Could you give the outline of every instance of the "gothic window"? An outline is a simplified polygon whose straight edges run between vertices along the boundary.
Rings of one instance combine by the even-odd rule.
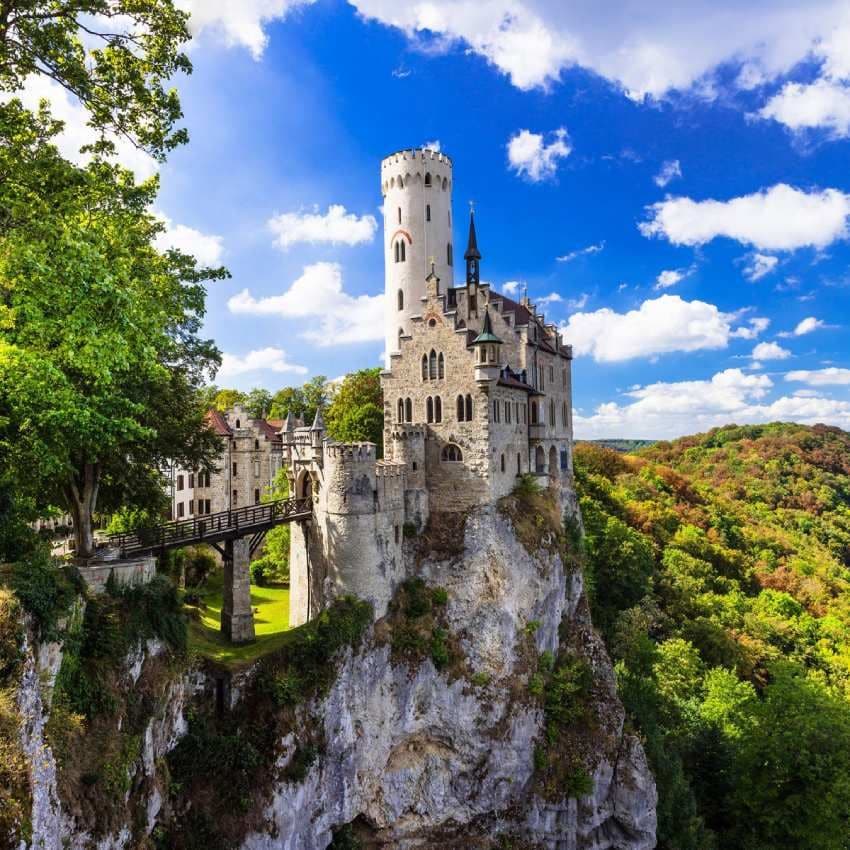
[[[428,172],[427,174],[426,172],[424,183],[425,187],[431,187],[432,185],[432,176],[430,172]]]
[[[412,406],[412,402],[410,398],[405,399],[405,418],[407,422],[413,422]]]
[[[473,410],[472,399],[471,395],[467,394],[465,400],[465,417],[466,421],[472,421],[473,417]]]
[[[462,395],[458,395],[457,398],[456,408],[457,412],[457,420],[461,422],[465,421],[465,415],[464,398]]]
[[[567,388],[567,370],[563,368],[562,375],[562,386],[565,391]]]
[[[451,243],[447,243],[447,264],[452,267],[453,264],[453,248]]]
[[[428,423],[432,423],[434,420],[434,407],[433,398],[429,396],[426,401],[426,419]]]
[[[505,463],[505,456],[503,452],[500,459],[501,471],[503,474],[505,471],[506,464]]]
[[[447,189],[447,184],[448,182],[446,178],[443,178],[442,185],[442,189],[445,190]]]
[[[400,311],[404,309],[404,295],[403,290],[399,289],[397,293],[397,309]]]
[[[397,421],[402,424],[405,420],[404,411],[404,403],[403,399],[399,398],[397,406]]]
[[[429,378],[432,380],[436,380],[438,375],[437,366],[437,356],[435,350],[432,349],[429,355]]]
[[[255,438],[254,445],[255,450],[259,450],[260,447],[259,440]]]
[[[563,401],[562,406],[562,423],[565,428],[568,424],[568,414],[567,403]]]
[[[554,427],[556,425],[555,412],[555,404],[554,400],[550,400],[549,411],[549,419],[550,425]]]
[[[404,330],[403,328],[399,328],[398,335],[398,347],[400,351],[402,338],[404,335]]]
[[[236,421],[236,427],[238,430],[241,426],[240,421],[238,418]]]
[[[423,354],[422,358],[422,362],[421,375],[423,381],[428,379],[429,370],[428,363],[428,358],[427,354]]]
[[[505,422],[510,425],[511,419],[511,405],[509,401],[505,401]]]
[[[530,402],[530,410],[531,424],[533,425],[537,424],[537,407],[536,402]]]
[[[438,378],[442,380],[445,376],[444,365],[444,356],[442,352],[438,356]]]
[[[441,397],[437,396],[434,400],[434,421],[439,424],[442,420],[442,406]]]
[[[394,262],[399,263],[400,249],[399,242],[397,241],[394,245]]]
[[[499,410],[499,404],[497,400],[493,400],[493,420],[496,424],[500,421]]]
[[[453,444],[448,444],[443,448],[441,456],[442,461],[447,462],[462,462],[463,459],[461,449],[457,446]]]
[[[431,220],[431,209],[430,205],[426,205],[426,221],[430,222]]]

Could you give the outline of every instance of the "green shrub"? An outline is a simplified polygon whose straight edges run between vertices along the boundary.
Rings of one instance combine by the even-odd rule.
[[[479,671],[473,675],[471,680],[473,684],[479,687],[486,687],[490,683],[491,679],[490,674],[485,671]]]
[[[437,669],[442,669],[447,666],[450,660],[450,655],[449,648],[446,641],[447,637],[446,631],[439,627],[435,627],[432,633],[430,652],[432,661]]]
[[[307,744],[297,748],[283,774],[284,779],[294,783],[302,782],[306,777],[309,770],[318,757],[318,750],[313,744]]]
[[[392,646],[393,652],[406,655],[423,656],[427,653],[427,639],[414,624],[406,623],[401,623],[394,626],[392,638]]]
[[[525,626],[524,630],[527,636],[534,636],[542,623],[538,620],[530,620]]]
[[[266,565],[262,559],[251,563],[251,577],[252,583],[259,587],[266,587]]]
[[[546,750],[542,745],[539,744],[534,747],[533,756],[533,762],[535,770],[540,771],[545,770],[548,765],[548,756]]]
[[[540,493],[541,489],[537,477],[529,473],[525,473],[519,477],[512,494],[519,498],[528,497]]]
[[[580,798],[585,797],[593,793],[594,787],[594,783],[592,778],[588,772],[582,767],[574,767],[567,776],[564,787],[564,793],[569,798]]]
[[[545,688],[545,677],[540,673],[538,672],[533,674],[529,677],[528,686],[529,693],[536,697],[539,697],[543,695]]]
[[[32,617],[42,640],[50,640],[57,637],[57,620],[67,612],[76,593],[76,583],[67,570],[60,568],[43,552],[37,552],[31,559],[14,565],[11,582],[14,591],[24,608]]]
[[[23,634],[21,619],[21,607],[17,598],[7,589],[0,587],[0,685],[13,674],[17,667],[20,659]]]
[[[403,533],[404,538],[408,539],[416,537],[418,533],[417,527],[415,523],[411,522],[405,522],[402,527]]]
[[[356,834],[351,824],[345,824],[334,831],[332,840],[327,850],[362,850],[363,844],[361,840]]]
[[[445,606],[448,602],[448,593],[446,589],[442,587],[435,587],[432,591],[432,603],[436,606]]]
[[[300,678],[296,672],[287,670],[278,674],[274,679],[272,693],[275,703],[281,707],[297,705],[301,701],[304,691],[304,687]]]
[[[402,588],[404,595],[404,612],[407,617],[412,618],[416,618],[421,617],[430,612],[432,603],[432,597],[425,582],[420,578],[414,578],[403,583]]]

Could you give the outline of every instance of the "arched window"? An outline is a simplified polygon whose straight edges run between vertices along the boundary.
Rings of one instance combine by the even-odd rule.
[[[501,468],[501,472],[504,473],[506,468],[505,457],[504,452],[501,456],[500,462]]]
[[[442,380],[445,376],[444,365],[444,356],[442,352],[438,356],[438,378]]]
[[[458,421],[461,422],[465,421],[465,413],[464,398],[462,395],[458,395],[456,404],[457,418]]]
[[[428,423],[432,423],[434,420],[434,405],[432,397],[428,396],[426,402],[426,419]]]
[[[562,404],[562,423],[565,428],[568,424],[568,413],[567,404],[565,400]]]
[[[535,472],[542,475],[545,471],[545,453],[542,446],[538,445],[535,450]]]
[[[398,207],[397,216],[398,214],[398,223],[401,224],[402,222],[402,212],[401,207]]]
[[[431,220],[431,209],[430,205],[426,205],[426,221],[430,222]]]
[[[549,416],[550,424],[553,428],[556,424],[555,411],[555,404],[554,400],[550,400],[549,409]]]
[[[509,401],[505,401],[504,405],[505,421],[509,425],[511,421],[511,406]]]
[[[530,404],[530,420],[532,425],[537,424],[537,407],[536,402],[531,401]]]
[[[397,422],[402,423],[405,421],[404,410],[404,403],[403,399],[399,398],[397,405]]]
[[[442,189],[446,191],[447,187],[448,182],[446,178],[443,178],[442,185]]]
[[[453,444],[448,444],[443,449],[441,455],[442,462],[462,462],[463,459],[461,449],[457,446]]]
[[[238,430],[241,426],[240,420],[238,418],[236,421],[236,427]]]
[[[260,447],[258,438],[257,440],[256,438],[254,441],[254,446],[255,450],[259,450]]]
[[[441,397],[437,396],[434,400],[434,421],[439,424],[442,420],[442,406]]]
[[[404,295],[403,290],[399,289],[397,293],[397,307],[399,311],[404,310]]]
[[[398,263],[400,256],[400,244],[397,240],[394,245],[394,262]]]
[[[421,370],[421,376],[423,381],[428,379],[428,355],[424,353],[422,357]]]
[[[412,407],[412,402],[410,398],[405,399],[405,417],[407,422],[413,422]]]
[[[404,240],[400,238],[399,242],[400,248],[400,262],[405,262],[406,258],[406,249]]]
[[[447,264],[452,267],[453,264],[453,253],[452,244],[448,242],[447,247]]]
[[[429,378],[432,380],[436,380],[438,375],[437,368],[437,356],[435,350],[432,349],[429,355]]]
[[[404,335],[404,330],[403,328],[399,328],[398,333],[398,347],[400,351],[402,338]]]
[[[472,421],[473,417],[473,410],[472,399],[471,395],[467,394],[465,400],[465,421]]]
[[[432,176],[430,172],[428,172],[427,174],[426,172],[424,183],[425,187],[431,187],[432,185]]]
[[[521,455],[518,451],[516,458],[517,462],[517,475],[521,475]]]

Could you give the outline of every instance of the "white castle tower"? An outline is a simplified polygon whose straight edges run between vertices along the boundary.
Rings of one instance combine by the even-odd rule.
[[[437,151],[426,149],[411,149],[397,152],[385,158],[380,165],[384,215],[385,274],[385,356],[388,365],[390,354],[399,350],[399,337],[410,333],[410,318],[421,314],[421,300],[425,295],[425,280],[431,270],[432,260],[443,291],[453,285],[452,194],[452,164],[449,157]]]

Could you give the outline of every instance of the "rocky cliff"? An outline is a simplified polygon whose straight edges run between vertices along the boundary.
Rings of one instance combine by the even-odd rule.
[[[27,647],[19,696],[22,746],[30,761],[33,803],[32,834],[20,848],[240,847],[250,850],[349,847],[443,848],[457,846],[647,850],[655,845],[655,787],[640,742],[626,730],[610,662],[590,623],[582,581],[556,511],[557,525],[534,505],[509,500],[499,507],[478,509],[463,520],[434,517],[429,532],[404,544],[410,574],[419,578],[401,589],[390,613],[351,646],[335,653],[333,669],[321,671],[322,685],[311,692],[304,679],[273,677],[262,663],[231,681],[208,666],[170,667],[164,676],[158,643],[141,644],[123,660],[123,686],[131,691],[150,676],[157,693],[147,703],[147,716],[133,720],[138,746],[125,755],[126,781],[117,785],[120,803],[102,823],[94,807],[85,805],[85,776],[78,792],[64,794],[44,732],[50,676],[38,675],[39,662],[55,674],[60,654]],[[213,755],[203,749],[214,738],[197,733],[199,721],[217,730]],[[308,696],[288,692],[294,680]]]

